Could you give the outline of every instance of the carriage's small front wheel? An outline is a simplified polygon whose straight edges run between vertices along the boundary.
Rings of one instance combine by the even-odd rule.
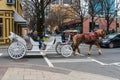
[[[13,42],[8,48],[8,52],[11,58],[15,59],[19,59],[23,57],[26,53],[27,49],[25,45],[22,43],[18,41],[17,42]]]
[[[63,46],[62,45],[61,52],[62,56],[67,57],[71,56],[73,51],[72,47],[70,47],[72,46],[67,44]]]

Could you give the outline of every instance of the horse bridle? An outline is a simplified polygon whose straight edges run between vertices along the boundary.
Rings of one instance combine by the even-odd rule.
[[[95,36],[99,38],[100,37],[104,38],[106,34],[105,35],[105,31],[102,31],[102,34],[98,34],[97,32],[94,33],[98,36]]]

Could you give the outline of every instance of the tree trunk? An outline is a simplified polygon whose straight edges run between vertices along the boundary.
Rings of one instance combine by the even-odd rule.
[[[92,27],[91,28],[93,32],[94,30],[94,17],[92,15]]]
[[[38,12],[37,21],[37,27],[38,35],[41,39],[44,35],[44,27],[45,29],[44,24],[45,20],[44,9],[44,2],[45,1],[41,0],[41,12],[42,10],[41,14],[39,13]]]
[[[109,20],[107,20],[107,32],[109,35],[109,28],[110,24],[109,26]]]
[[[82,18],[81,20],[81,33],[83,33],[83,22],[84,22]]]

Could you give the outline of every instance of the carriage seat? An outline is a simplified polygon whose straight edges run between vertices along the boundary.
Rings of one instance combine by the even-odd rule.
[[[39,45],[39,42],[38,41],[34,41],[30,36],[30,41],[32,45]]]
[[[30,41],[32,45],[32,50],[35,51],[39,51],[39,42],[38,41],[34,41],[30,36]]]

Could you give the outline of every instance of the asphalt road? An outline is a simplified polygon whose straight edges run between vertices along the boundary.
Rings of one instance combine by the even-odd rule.
[[[92,55],[90,57],[87,55],[88,45],[82,45],[80,46],[81,52],[81,54],[76,55],[78,56],[73,56],[73,55],[67,58],[62,57],[64,56],[59,55],[55,52],[55,48],[53,47],[46,52],[42,52],[47,55],[45,56],[40,55],[38,56],[39,55],[35,56],[37,55],[31,56],[26,56],[23,58],[19,60],[14,60],[10,58],[7,52],[7,49],[0,49],[0,63],[16,63],[20,64],[21,63],[28,64],[43,65],[51,67],[59,67],[68,69],[72,69],[73,70],[86,72],[98,74],[120,79],[120,48],[116,48],[110,49],[106,48],[102,48],[102,55],[98,55],[98,51],[96,46],[93,46],[92,49],[91,53]]]

